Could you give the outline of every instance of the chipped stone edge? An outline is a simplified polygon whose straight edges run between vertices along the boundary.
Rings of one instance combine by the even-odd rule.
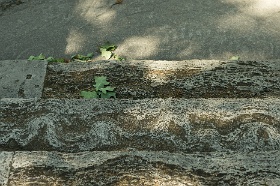
[[[15,152],[9,152],[3,151],[1,152],[0,153],[0,185],[2,186],[6,186],[8,183],[11,170],[13,162]]]
[[[76,169],[83,168],[94,165],[99,165],[110,159],[123,156],[138,156],[148,161],[161,161],[180,166],[186,169],[191,169],[194,167],[206,169],[210,172],[215,171],[210,165],[220,165],[215,169],[223,169],[229,171],[239,165],[238,163],[244,162],[239,166],[246,166],[246,162],[248,163],[247,168],[253,171],[254,168],[261,168],[269,163],[274,162],[274,164],[270,166],[272,170],[280,173],[280,161],[275,161],[280,158],[280,151],[262,151],[264,152],[256,151],[246,153],[231,151],[224,152],[192,153],[188,153],[160,151],[138,151],[131,149],[124,151],[90,151],[74,153],[65,153],[54,151],[16,151],[14,157],[12,164],[12,169],[22,168],[32,166],[41,166],[43,165],[60,168]],[[231,164],[225,164],[225,161],[233,160]]]

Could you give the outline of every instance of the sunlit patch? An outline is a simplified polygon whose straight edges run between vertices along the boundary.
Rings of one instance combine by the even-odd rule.
[[[110,9],[110,6],[104,1],[100,1],[84,0],[80,0],[76,8],[76,13],[80,15],[83,19],[90,23],[102,24],[106,24],[111,22],[115,16],[116,12],[112,9]]]
[[[240,11],[248,15],[250,15],[264,17],[270,16],[271,14],[280,11],[280,1],[278,0],[225,0],[221,2],[225,3],[232,4],[238,7]]]
[[[251,6],[247,8],[247,13],[250,14],[258,16],[269,16],[269,14],[279,11],[280,11],[280,1],[278,0],[255,0],[255,1]]]
[[[280,0],[246,0],[248,1],[240,0],[226,0],[222,2],[224,3],[233,5],[237,7],[239,11],[234,14],[228,14],[222,17],[218,21],[218,26],[219,30],[224,31],[224,32],[230,30],[236,32],[240,34],[244,34],[248,33],[251,34],[255,29],[262,30],[271,30],[269,29],[275,30],[275,24],[271,24],[271,19],[275,19],[275,15],[278,21],[280,14]],[[279,14],[279,16],[276,15]]]
[[[124,55],[129,54],[129,57],[134,58],[148,57],[152,55],[157,51],[159,43],[160,43],[158,38],[154,37],[150,37],[148,36],[146,37],[132,37],[128,39],[127,39],[122,43],[118,49],[120,55]]]
[[[86,40],[85,36],[83,35],[79,32],[75,30],[71,30],[69,34],[67,40],[66,38],[67,43],[65,51],[65,54],[70,54],[75,53],[82,49],[83,44]]]
[[[240,57],[240,60],[243,61],[245,59],[252,59],[265,60],[268,58],[266,57],[273,54],[269,53],[268,53],[264,51],[250,51],[246,50],[240,51],[232,51],[228,50],[230,51],[226,51],[219,53],[215,53],[215,55],[218,59],[229,60],[234,56],[236,56]],[[273,47],[272,45],[270,46],[265,46],[272,51],[273,51]],[[251,43],[254,44],[256,43]]]

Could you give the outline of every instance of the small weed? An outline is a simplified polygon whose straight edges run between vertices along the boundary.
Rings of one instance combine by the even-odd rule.
[[[93,55],[93,53],[87,53],[89,54],[85,55],[78,54],[71,57],[72,60],[84,61],[88,61],[92,59]]]
[[[107,42],[106,44],[100,47],[100,52],[102,57],[105,57],[106,60],[113,59],[120,61],[124,60],[124,58],[120,57],[113,52],[114,51],[116,50],[117,46],[113,44],[111,44]]]
[[[228,60],[233,61],[239,61],[240,57],[238,56],[233,56]]]
[[[85,56],[85,55],[78,54],[71,57],[71,60],[70,59],[62,58],[57,58],[51,57],[51,56],[47,58],[41,53],[40,55],[36,56],[31,56],[27,59],[30,60],[48,60],[46,61],[50,62],[67,63],[71,61],[72,60],[73,61],[80,61],[84,62],[88,61],[93,58],[93,53],[90,53]]]
[[[62,58],[56,58],[50,57],[46,58],[42,53],[40,55],[36,56],[31,56],[27,59],[30,60],[47,60],[49,62],[59,62],[64,63],[69,62],[69,60]]]
[[[112,98],[110,97],[116,98],[116,93],[114,91],[115,88],[108,85],[110,84],[106,79],[108,78],[104,76],[97,76],[93,78],[95,79],[95,85],[92,85],[95,87],[95,91],[81,91],[80,95],[84,98],[88,99],[97,98]]]
[[[63,63],[67,63],[71,61],[68,59],[62,58],[58,58],[48,57],[47,60],[49,62],[54,62]]]
[[[46,59],[44,55],[41,53],[40,55],[36,56],[31,56],[27,59],[30,60],[45,60]]]
[[[41,54],[37,56],[33,56],[33,55],[28,58],[28,60],[47,60],[48,62],[52,62],[67,63],[71,61],[78,61],[85,62],[90,61],[93,57],[93,53],[89,53],[86,55],[77,54],[72,56],[71,59],[60,58],[56,58],[52,57],[51,56],[47,58],[41,53]],[[105,57],[106,60],[113,59],[118,61],[122,61],[125,60],[125,59],[117,55],[112,51],[115,51],[117,47],[117,46],[113,44],[107,43],[99,48],[100,52],[102,57]]]

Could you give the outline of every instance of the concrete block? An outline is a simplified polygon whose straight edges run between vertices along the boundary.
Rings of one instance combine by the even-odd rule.
[[[42,93],[45,75],[46,73],[47,61],[39,61],[17,60],[6,60],[4,61],[0,61],[0,99],[3,98],[40,98]]]
[[[7,185],[10,172],[10,165],[11,165],[14,152],[7,152],[3,151],[1,152],[0,153],[0,184],[1,186],[5,186]]]

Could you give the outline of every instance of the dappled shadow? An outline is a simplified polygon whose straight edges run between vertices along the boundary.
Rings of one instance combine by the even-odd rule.
[[[3,11],[8,10],[8,9],[13,7],[13,6],[22,4],[23,2],[20,0],[1,0],[0,3],[0,17],[3,13]]]
[[[108,41],[118,45],[117,53],[128,58],[137,59],[166,59],[170,60],[193,59],[226,59],[233,55],[237,55],[244,59],[259,60],[280,58],[279,49],[280,21],[280,4],[274,0],[264,1],[257,0],[245,1],[232,0],[228,1],[196,1],[192,0],[186,1],[161,1],[157,0],[149,1],[131,0],[109,8],[113,1],[109,0],[99,1],[86,0],[80,1],[76,0],[71,2],[55,1],[29,1],[21,6],[5,13],[0,19],[2,23],[1,39],[4,50],[0,59],[28,58],[28,56],[43,53],[57,57],[70,56],[77,53],[85,53],[93,51],[98,55],[98,47]]]
[[[4,51],[0,59],[23,58],[41,53],[54,56],[70,56],[75,53],[86,53],[99,48],[97,47],[108,40],[120,46],[116,52],[129,58],[140,59],[184,59],[201,58],[208,59],[212,58],[219,59],[227,58],[232,55],[238,55],[245,59],[260,59],[279,58],[279,34],[277,24],[279,15],[277,6],[271,9],[267,6],[264,11],[252,11],[263,6],[253,1],[244,5],[238,1],[226,1],[228,3],[204,1],[197,2],[191,1],[148,1],[132,0],[121,5],[117,5],[110,9],[111,1],[70,1],[66,3],[62,1],[50,1],[54,5],[49,7],[49,3],[40,0],[28,2],[22,5],[22,10],[18,7],[6,12],[0,19],[4,24],[0,35]],[[193,109],[188,104],[177,108],[184,115],[174,124],[177,102],[167,101],[168,105],[161,99],[162,103],[155,106],[156,112],[151,111],[154,122],[150,120],[149,115],[143,115],[146,107],[139,101],[132,105],[129,100],[123,114],[112,115],[112,110],[109,110],[107,116],[100,112],[97,118],[94,114],[98,113],[102,103],[95,105],[90,103],[84,107],[78,103],[72,107],[79,107],[79,110],[64,108],[63,103],[57,103],[60,107],[50,104],[47,113],[59,113],[65,111],[59,119],[56,115],[44,115],[40,110],[31,118],[28,111],[24,114],[14,111],[16,122],[22,126],[19,116],[26,116],[27,126],[34,126],[29,128],[39,136],[48,135],[52,137],[54,133],[45,132],[64,124],[67,126],[56,135],[71,141],[70,145],[77,139],[77,127],[83,135],[87,132],[81,131],[81,126],[91,125],[92,128],[82,128],[86,131],[93,131],[94,137],[105,143],[99,148],[110,151],[111,147],[105,146],[109,139],[102,138],[98,130],[106,131],[119,129],[109,122],[113,121],[135,136],[141,143],[137,146],[131,139],[129,145],[127,138],[120,147],[145,148],[151,150],[173,150],[171,146],[177,150],[214,151],[222,149],[219,145],[223,142],[227,145],[226,149],[239,151],[279,149],[278,117],[276,109],[271,105],[266,113],[263,102],[257,108],[253,100],[251,105],[249,101],[244,103],[244,108],[238,103],[227,104],[229,100],[213,101],[201,100],[197,103],[192,112],[185,113],[187,109]],[[215,71],[210,68],[202,70],[190,76],[199,82],[200,74],[212,73],[215,78]],[[47,150],[53,150],[53,146],[46,146],[46,143],[41,143],[28,132],[31,137],[38,146],[33,146],[39,150],[43,146]],[[165,145],[162,136],[173,142],[178,139],[178,147],[173,144]],[[143,134],[134,131],[148,131],[151,137],[145,141]],[[88,173],[95,175],[96,172],[87,169],[81,173],[79,179]],[[80,149],[76,146],[70,146],[74,150],[95,150],[96,146],[85,149]],[[8,126],[13,123],[8,116],[3,125]],[[24,18],[27,10],[32,10],[32,17]],[[136,124],[127,116],[129,111],[135,118]],[[88,144],[90,138],[96,142],[92,136],[85,138],[80,136]],[[191,175],[200,175],[201,170],[194,170]],[[82,118],[84,112],[88,112],[87,119]],[[54,144],[56,150],[61,148],[60,144]],[[24,150],[36,150],[28,146]],[[201,81],[200,87],[202,89],[205,81]],[[105,107],[111,107],[113,103],[108,103]],[[80,112],[79,117],[72,112]],[[106,171],[111,172],[111,164]],[[6,116],[11,115],[12,112],[7,112]],[[231,66],[224,64],[225,69]],[[23,137],[28,135],[20,135],[19,140]],[[116,142],[114,135],[111,141]],[[72,172],[67,179],[73,177]],[[70,119],[64,119],[66,114]],[[12,11],[19,11],[14,15]],[[181,148],[180,144],[187,144]],[[166,135],[165,130],[171,133]],[[178,173],[185,172],[179,169]],[[150,123],[152,128],[147,128]],[[41,129],[41,133],[36,129]],[[115,146],[117,151],[119,146]],[[143,165],[143,160],[139,165]],[[213,161],[213,165],[218,164]],[[32,174],[39,171],[35,170]],[[155,147],[150,145],[154,143]],[[34,19],[38,15],[38,19]]]
[[[113,62],[103,61],[97,61],[94,63],[81,63],[75,62],[68,64],[61,64],[53,63],[48,65],[42,97],[45,99],[52,98],[81,98],[80,90],[91,90],[93,87],[94,76],[106,76],[111,85],[116,87],[117,99],[124,99],[167,98],[254,98],[279,97],[280,87],[277,83],[279,80],[279,73],[280,67],[277,61],[264,62],[248,61],[217,61],[213,60],[167,61],[151,61],[147,61]]]

